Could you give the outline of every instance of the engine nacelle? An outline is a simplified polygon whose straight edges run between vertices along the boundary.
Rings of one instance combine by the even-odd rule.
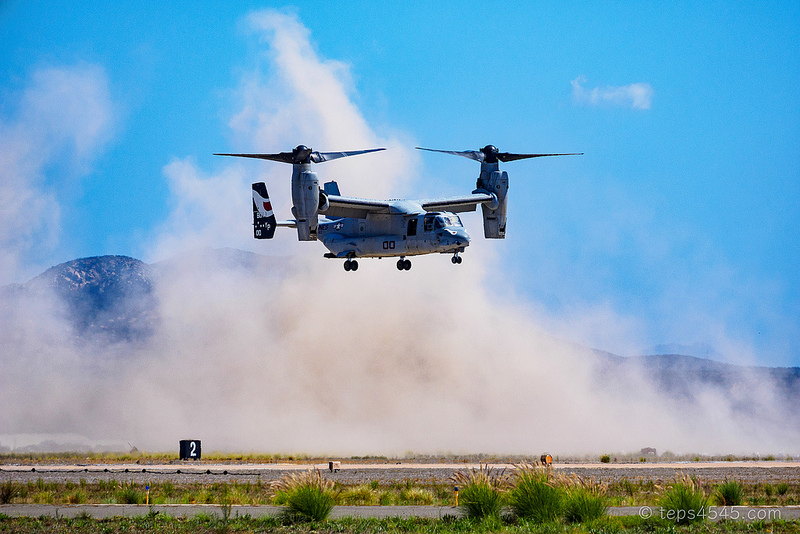
[[[481,174],[477,183],[478,188],[493,194],[497,200],[491,204],[482,204],[483,217],[484,223],[484,234],[485,238],[503,239],[505,236],[507,207],[508,175],[505,171],[498,171],[495,164],[494,169],[490,168],[482,168]],[[483,163],[487,167],[492,165]]]
[[[328,209],[330,205],[329,203],[327,194],[323,191],[320,191],[319,194],[318,213],[325,213]]]
[[[312,241],[317,239],[318,213],[321,200],[318,177],[315,172],[308,170],[306,165],[296,165],[292,178],[292,198],[293,202],[292,213],[296,221],[298,236],[299,241]]]

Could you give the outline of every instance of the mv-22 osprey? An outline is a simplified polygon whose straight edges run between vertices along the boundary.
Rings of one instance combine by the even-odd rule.
[[[485,238],[501,239],[505,237],[508,194],[508,174],[499,170],[499,163],[528,158],[582,154],[516,154],[498,151],[496,147],[488,145],[478,151],[446,151],[416,147],[420,149],[462,156],[480,162],[481,168],[475,190],[469,195],[423,200],[375,200],[342,196],[335,181],[327,182],[320,189],[317,174],[311,170],[311,165],[340,158],[384,150],[380,148],[343,152],[317,152],[301,144],[291,152],[272,154],[218,154],[214,155],[254,158],[292,164],[292,196],[294,221],[276,221],[265,184],[261,182],[252,184],[254,228],[254,236],[258,239],[272,239],[277,226],[296,228],[299,241],[321,241],[329,250],[324,257],[344,259],[344,271],[358,270],[357,257],[398,257],[397,270],[411,270],[411,261],[406,257],[433,253],[452,254],[452,264],[460,264],[462,259],[459,255],[469,245],[470,239],[457,213],[476,210],[477,204],[482,206]]]

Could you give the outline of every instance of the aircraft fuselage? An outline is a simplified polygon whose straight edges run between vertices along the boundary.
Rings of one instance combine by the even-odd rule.
[[[365,218],[344,218],[330,219],[321,217],[318,226],[318,238],[330,251],[329,257],[346,258],[375,257],[399,257],[435,253],[451,253],[462,252],[469,244],[470,238],[457,214],[447,212],[437,212],[427,213],[421,209],[422,213],[402,214],[370,214]]]

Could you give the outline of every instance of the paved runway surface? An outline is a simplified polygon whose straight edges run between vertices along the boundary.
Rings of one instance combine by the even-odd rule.
[[[245,482],[260,479],[265,483],[279,479],[287,473],[312,468],[319,468],[324,477],[346,484],[359,484],[377,481],[384,485],[408,480],[426,483],[446,484],[454,473],[471,468],[478,468],[479,464],[426,464],[418,463],[348,464],[344,460],[338,473],[328,472],[328,464],[220,464],[198,462],[163,464],[9,465],[0,465],[0,482],[8,480],[23,482],[33,481],[78,482],[82,479],[91,482],[114,479],[120,482],[140,483],[170,481],[174,483]],[[613,482],[623,479],[667,482],[682,474],[695,475],[708,482],[720,482],[731,478],[747,483],[764,482],[774,483],[781,482],[791,483],[800,480],[800,462],[722,462],[704,463],[686,462],[681,463],[591,464],[556,464],[553,468],[562,473],[574,473],[606,482]],[[495,469],[515,469],[512,464],[490,464]]]

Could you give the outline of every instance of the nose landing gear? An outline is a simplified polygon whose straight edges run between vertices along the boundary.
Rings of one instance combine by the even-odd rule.
[[[462,258],[460,257],[458,252],[455,252],[453,257],[451,258],[451,262],[454,264],[461,264],[462,262]]]
[[[344,270],[347,271],[356,271],[358,268],[358,262],[353,259],[349,259],[344,262]]]
[[[397,261],[397,269],[401,271],[406,270],[407,271],[411,269],[411,261],[407,259],[402,258]]]

